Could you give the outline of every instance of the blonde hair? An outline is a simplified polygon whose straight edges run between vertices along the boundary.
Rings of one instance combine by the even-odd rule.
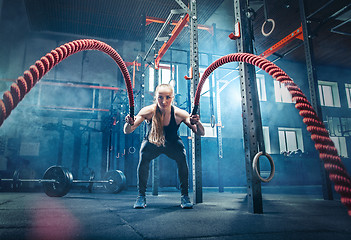
[[[158,146],[164,146],[165,144],[165,138],[163,130],[163,115],[157,103],[157,99],[160,86],[161,87],[166,87],[170,89],[172,94],[172,98],[174,95],[174,90],[172,86],[168,84],[161,84],[159,85],[158,85],[155,91],[155,103],[156,101],[155,108],[155,113],[152,118],[151,130],[150,131],[148,139],[150,143],[152,143]]]

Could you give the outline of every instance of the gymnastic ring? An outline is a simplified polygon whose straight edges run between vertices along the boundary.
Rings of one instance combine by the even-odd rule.
[[[134,147],[129,147],[128,151],[130,154],[134,154],[136,152],[136,148]],[[131,151],[131,149],[132,149],[132,150]]]
[[[214,128],[215,126],[216,119],[214,115],[212,113],[210,120],[210,124],[211,128]]]
[[[275,21],[272,19],[267,19],[262,25],[261,29],[262,35],[265,35],[263,36],[267,37],[272,33],[275,28]],[[267,22],[271,22],[272,24],[272,29],[267,33],[265,33],[264,29],[265,25]]]
[[[275,166],[272,157],[267,153],[263,153],[262,151],[258,153],[254,157],[252,165],[253,169],[256,173],[259,179],[263,182],[267,182],[271,181],[274,175],[275,171]],[[258,160],[261,155],[263,155],[267,157],[269,161],[271,166],[271,170],[270,174],[268,178],[262,178],[259,172],[258,173],[258,168],[257,166]]]

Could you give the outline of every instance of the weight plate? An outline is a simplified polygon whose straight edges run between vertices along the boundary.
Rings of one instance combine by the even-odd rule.
[[[125,188],[126,184],[126,178],[123,172],[119,170],[112,170],[114,171],[109,171],[105,174],[104,179],[105,180],[109,181],[108,182],[104,184],[106,190],[111,193],[116,193],[120,192]]]
[[[19,168],[15,170],[12,179],[13,179],[12,186],[13,190],[16,191],[30,190],[34,188],[35,182],[36,181],[30,182],[26,182],[21,180],[30,180],[35,178],[35,173],[33,169],[25,167],[27,168]]]
[[[49,168],[48,168],[44,174],[43,179],[52,179],[57,181],[57,183],[53,183],[43,182],[43,185],[44,191],[48,196],[53,197],[61,197],[67,194],[69,191],[72,185],[73,181],[73,176],[71,172],[66,168],[59,166],[53,166]]]

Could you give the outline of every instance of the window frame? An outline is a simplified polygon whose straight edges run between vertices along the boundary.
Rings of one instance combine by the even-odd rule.
[[[290,93],[283,83],[282,83],[278,81],[274,81],[274,86],[275,100],[276,102],[285,103],[293,103],[296,102],[292,100],[292,97]]]
[[[349,84],[345,83],[345,88],[348,105],[348,108],[351,108],[351,84]]]
[[[331,139],[334,143],[334,145],[337,150],[339,156],[348,158],[347,148],[346,139],[345,137],[336,136],[334,137],[330,137]]]
[[[259,101],[267,101],[266,87],[265,82],[265,75],[261,74],[256,74],[257,92],[258,90]]]
[[[263,136],[265,146],[265,150],[268,154],[272,154],[270,141],[269,128],[268,126],[262,126]]]
[[[211,123],[202,123],[203,127],[204,127],[205,133],[204,137],[213,138],[217,138],[217,131],[216,126],[212,128],[211,125]]]
[[[318,87],[320,102],[321,106],[328,107],[340,107],[340,99],[338,87],[338,83],[336,82],[324,81],[318,80]],[[332,99],[325,99],[327,98],[327,94],[326,96],[325,91],[327,88],[324,88],[322,87],[327,87],[331,89],[331,95]],[[326,100],[329,102],[332,100],[332,105],[326,105]]]
[[[159,64],[159,67],[158,72],[159,70],[158,80],[159,84],[170,84],[173,79],[174,81],[175,77],[175,65],[172,65],[172,71],[171,69],[171,65],[169,64]],[[155,69],[152,67],[150,67],[149,70],[149,75],[148,88],[149,92],[154,92],[156,87],[154,83],[154,77]]]
[[[292,128],[282,127],[278,127],[278,134],[279,146],[280,152],[293,151],[295,151],[299,149],[303,152],[304,152],[304,146],[303,142],[302,129],[300,128]],[[295,134],[296,149],[289,148],[289,146],[287,140],[286,132],[294,132]],[[283,140],[282,138],[280,132],[284,132],[284,142],[283,144],[282,141]],[[286,149],[282,149],[282,145],[284,144],[285,148]]]

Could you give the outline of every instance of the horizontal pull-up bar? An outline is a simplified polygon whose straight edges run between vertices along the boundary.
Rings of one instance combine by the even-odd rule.
[[[161,59],[168,49],[172,44],[175,40],[184,27],[186,23],[187,23],[189,19],[189,15],[187,13],[177,24],[172,31],[171,36],[168,41],[164,43],[158,52],[157,58],[155,60],[155,68],[157,69],[159,65],[159,63]]]
[[[145,56],[144,57],[144,61],[146,61],[146,59],[149,54],[151,50],[154,46],[158,40],[158,39],[163,32],[170,21],[173,15],[172,10],[171,12],[164,23],[156,37],[148,50]]]
[[[167,20],[166,19],[154,17],[148,16],[146,16],[146,25],[148,25],[152,23],[163,23]],[[213,26],[204,25],[198,24],[198,29],[202,30],[206,30],[207,31],[212,35],[213,35]],[[170,25],[177,25],[179,21],[172,21],[171,20]],[[187,24],[184,26],[186,27],[189,25]]]

